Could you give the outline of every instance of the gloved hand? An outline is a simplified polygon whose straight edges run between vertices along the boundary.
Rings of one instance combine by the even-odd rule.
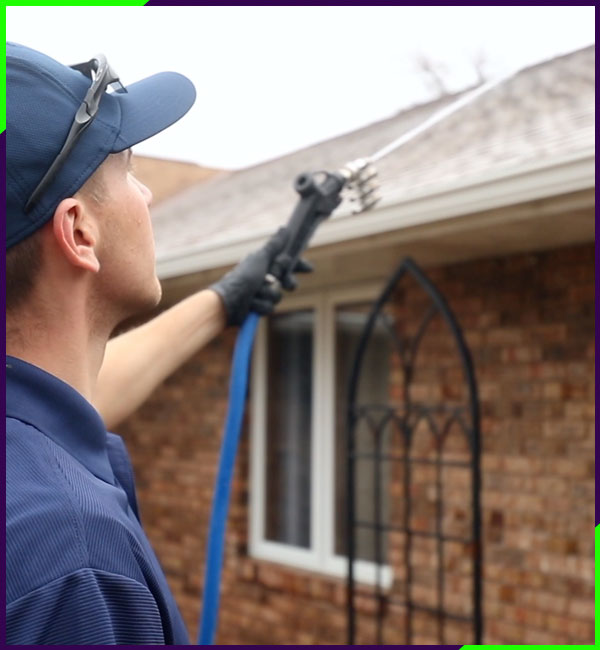
[[[269,283],[265,278],[274,259],[283,251],[289,236],[288,228],[281,227],[262,248],[246,257],[232,270],[225,275],[217,282],[209,287],[219,295],[224,303],[227,319],[227,325],[241,325],[251,310],[263,315],[272,312],[276,305],[281,300],[282,292],[278,284]],[[281,282],[282,287],[288,290],[293,290],[297,284],[294,275],[290,272]],[[292,272],[309,272],[313,270],[311,265],[300,258]]]

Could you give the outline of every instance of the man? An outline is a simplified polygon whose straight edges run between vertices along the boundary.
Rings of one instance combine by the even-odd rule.
[[[162,571],[138,520],[132,470],[122,439],[106,432],[105,422],[112,426],[135,409],[168,374],[228,325],[241,323],[250,309],[268,314],[280,298],[280,292],[264,280],[270,264],[286,244],[285,228],[213,286],[194,295],[142,327],[106,343],[119,322],[159,304],[161,289],[155,273],[153,236],[148,208],[152,193],[130,173],[131,147],[179,120],[193,104],[196,95],[191,81],[175,73],[161,73],[125,88],[102,56],[70,68],[26,47],[7,42],[7,341],[7,502],[7,643],[28,645],[189,644],[187,633]],[[292,276],[283,285],[292,289]],[[110,84],[117,92],[105,92]]]

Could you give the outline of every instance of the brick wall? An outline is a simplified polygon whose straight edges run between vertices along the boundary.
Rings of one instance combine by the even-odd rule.
[[[594,525],[594,246],[586,245],[554,251],[460,264],[427,271],[449,302],[463,328],[474,359],[482,409],[482,455],[484,546],[484,619],[486,644],[593,644],[594,622],[593,534]],[[230,358],[235,334],[230,331],[189,362],[162,386],[144,407],[120,428],[134,459],[143,520],[194,639],[200,602],[206,532],[225,410]],[[225,644],[345,643],[345,582],[252,559],[247,556],[248,442],[245,436],[237,468],[228,531],[218,642]],[[449,572],[445,598],[457,608],[468,607],[469,563],[463,549],[447,547],[444,560]],[[471,486],[463,476],[447,474],[448,526],[464,526],[468,518],[460,502]],[[433,548],[421,543],[414,556],[417,597],[431,598]],[[424,362],[419,390],[436,392],[455,400],[456,370],[449,363],[433,383]],[[373,642],[372,598],[359,599],[360,642]],[[434,622],[421,614],[414,619],[415,642],[436,642]],[[469,643],[468,630],[454,623],[446,628],[446,643]],[[428,475],[417,480],[416,494],[427,495]],[[402,643],[401,625],[384,641]],[[407,292],[397,310],[410,307],[413,294]],[[403,612],[390,610],[390,616],[401,622]],[[424,499],[422,513],[432,507]],[[444,346],[441,330],[436,344]]]

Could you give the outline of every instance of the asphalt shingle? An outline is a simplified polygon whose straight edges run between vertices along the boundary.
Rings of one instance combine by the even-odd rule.
[[[460,180],[476,179],[485,173],[509,169],[537,161],[570,154],[593,146],[595,130],[595,47],[591,47],[527,68],[377,163],[383,205],[390,205],[407,196],[426,193]],[[292,182],[298,173],[321,169],[334,170],[351,160],[371,154],[422,122],[442,107],[455,100],[454,96],[406,110],[393,117],[280,158],[199,184],[165,201],[155,209],[153,216],[158,258],[176,256],[192,249],[208,249],[271,233],[288,219],[297,197]],[[343,219],[351,210],[346,200],[332,218]]]

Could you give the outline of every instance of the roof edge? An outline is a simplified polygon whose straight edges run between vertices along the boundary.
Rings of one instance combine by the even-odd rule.
[[[498,170],[436,188],[404,196],[399,200],[380,207],[366,214],[348,215],[325,222],[317,232],[310,248],[333,244],[400,229],[445,221],[452,218],[591,188],[595,187],[595,147],[591,146],[577,152],[532,164]],[[198,247],[157,257],[157,272],[160,279],[167,279],[234,264],[265,241],[272,232],[262,232],[252,237],[229,242],[221,247]]]

